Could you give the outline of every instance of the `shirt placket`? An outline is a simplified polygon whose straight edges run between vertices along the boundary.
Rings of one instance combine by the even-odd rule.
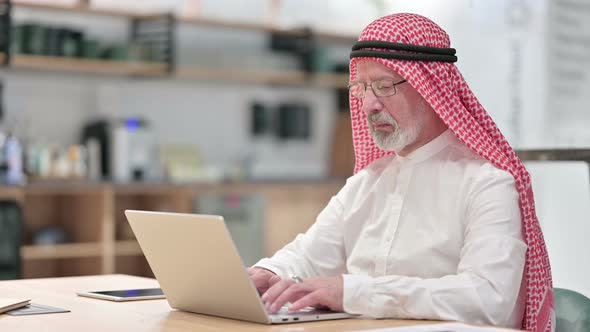
[[[380,242],[379,252],[375,266],[376,271],[376,275],[386,275],[388,263],[400,220],[402,210],[408,187],[409,182],[412,172],[411,167],[401,167],[398,175],[396,181],[397,182],[393,192],[388,196],[388,204],[390,207],[386,224],[384,228],[384,232]]]

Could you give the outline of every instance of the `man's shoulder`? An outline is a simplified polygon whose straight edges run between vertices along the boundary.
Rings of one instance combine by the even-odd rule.
[[[452,141],[445,151],[432,160],[447,171],[450,172],[456,171],[458,176],[473,178],[512,178],[512,175],[507,171],[496,166],[490,161],[479,155],[457,139],[456,141]]]
[[[463,144],[455,144],[447,155],[445,159],[449,162],[455,163],[459,165],[464,175],[467,176],[479,179],[500,179],[513,180],[513,176],[509,172],[498,167]]]

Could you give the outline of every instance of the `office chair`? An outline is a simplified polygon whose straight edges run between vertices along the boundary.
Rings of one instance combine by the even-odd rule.
[[[590,299],[581,294],[571,290],[560,288],[554,288],[556,316],[556,332],[590,332]]]

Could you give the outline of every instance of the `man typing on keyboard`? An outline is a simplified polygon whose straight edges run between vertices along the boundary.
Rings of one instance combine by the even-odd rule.
[[[351,53],[350,72],[350,99],[354,146],[356,158],[355,173],[319,215],[313,226],[271,257],[263,259],[248,270],[268,310],[273,313],[289,302],[292,312],[308,306],[322,307],[378,318],[432,319],[509,327],[542,332],[553,330],[553,297],[549,264],[544,242],[535,212],[529,174],[488,114],[478,101],[454,64],[457,58],[446,33],[428,18],[412,14],[395,14],[378,19],[365,28]]]

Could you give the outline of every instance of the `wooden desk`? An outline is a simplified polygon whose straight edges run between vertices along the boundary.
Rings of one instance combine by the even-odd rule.
[[[23,316],[11,316],[0,313],[0,331],[64,331],[100,332],[109,331],[196,331],[203,332],[216,331],[281,331],[286,332],[333,331],[350,331],[422,324],[427,322],[421,321],[353,319],[277,325],[272,326],[195,314],[170,309],[166,300],[154,300],[119,303],[76,296],[75,292],[93,290],[160,287],[156,280],[124,275],[93,276],[43,279],[29,279],[0,282],[0,295],[8,297],[30,297],[32,302],[71,310],[70,313]]]

